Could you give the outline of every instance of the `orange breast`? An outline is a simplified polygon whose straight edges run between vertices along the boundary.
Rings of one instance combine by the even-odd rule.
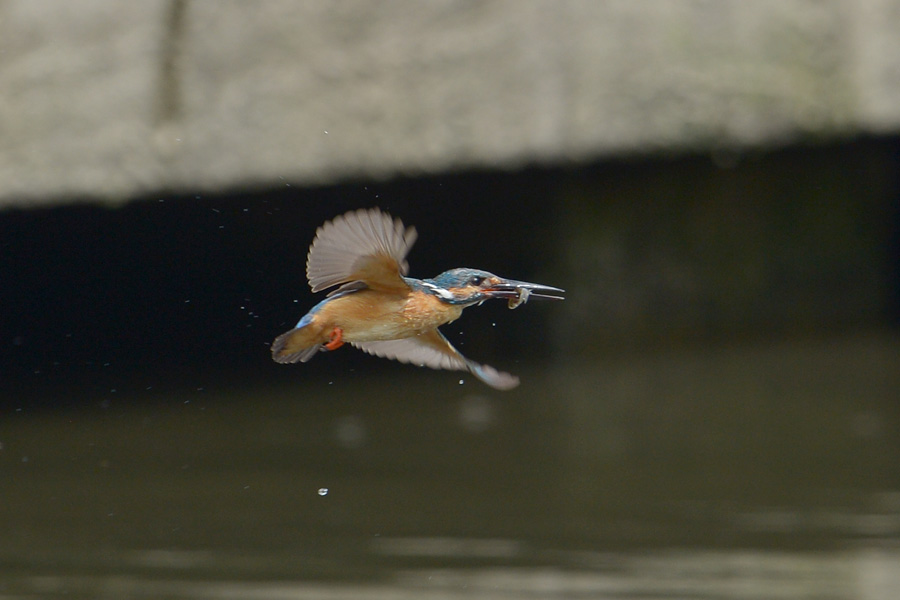
[[[442,302],[433,295],[422,293],[411,293],[402,311],[402,317],[417,334],[434,329],[441,325],[454,321],[461,315],[463,307],[452,305]]]
[[[428,331],[458,318],[462,311],[461,307],[446,304],[427,294],[412,292],[405,294],[393,294],[368,289],[330,301],[317,312],[315,322],[329,333],[334,326],[343,329],[343,340],[350,342],[358,342],[406,338]]]

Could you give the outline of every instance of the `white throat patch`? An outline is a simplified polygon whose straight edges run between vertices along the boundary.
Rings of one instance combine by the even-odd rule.
[[[454,299],[454,295],[447,290],[438,286],[428,282],[422,281],[421,283],[431,289],[435,291],[437,295],[444,299],[450,300]]]

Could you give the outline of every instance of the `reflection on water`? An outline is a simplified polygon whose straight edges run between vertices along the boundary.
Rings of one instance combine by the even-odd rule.
[[[900,341],[872,336],[666,353],[526,369],[522,388],[505,395],[443,374],[386,363],[384,373],[318,384],[305,372],[295,385],[270,389],[217,390],[214,385],[173,396],[97,402],[94,409],[64,413],[18,411],[0,416],[0,523],[0,597],[133,598],[453,598],[592,597],[607,598],[809,598],[884,599],[900,597],[900,487],[897,389],[900,382]]]
[[[804,598],[881,600],[895,598],[900,585],[900,550],[884,548],[837,552],[721,551],[709,552],[685,550],[649,553],[554,557],[582,563],[580,568],[549,566],[509,567],[429,568],[395,570],[390,576],[373,581],[320,581],[233,579],[226,576],[215,579],[170,578],[128,575],[101,576],[67,575],[37,576],[8,581],[5,588],[12,594],[21,593],[93,598],[139,599],[184,598],[264,600],[343,599],[377,600],[414,598],[443,600],[468,597],[492,599],[541,598],[667,599],[676,598],[701,598],[789,600]],[[193,557],[170,557],[176,560],[186,559],[189,565]],[[453,547],[459,540],[445,540]]]

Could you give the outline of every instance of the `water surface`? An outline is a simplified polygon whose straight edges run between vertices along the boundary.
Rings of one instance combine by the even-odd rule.
[[[385,363],[384,371],[356,373],[329,382],[299,371],[296,384],[244,387],[217,383],[165,392],[101,393],[84,409],[13,410],[0,415],[0,523],[0,597],[137,598],[673,598],[785,598],[886,599],[900,597],[900,402],[900,343],[894,336],[876,334],[679,349],[593,360],[575,358],[542,364],[502,365],[522,374],[523,386],[510,393],[495,392],[466,377]]]

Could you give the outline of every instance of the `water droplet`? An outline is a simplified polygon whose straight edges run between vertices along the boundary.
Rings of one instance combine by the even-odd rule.
[[[328,494],[329,490],[328,488],[319,488],[317,493],[318,493],[319,496],[325,496]]]

